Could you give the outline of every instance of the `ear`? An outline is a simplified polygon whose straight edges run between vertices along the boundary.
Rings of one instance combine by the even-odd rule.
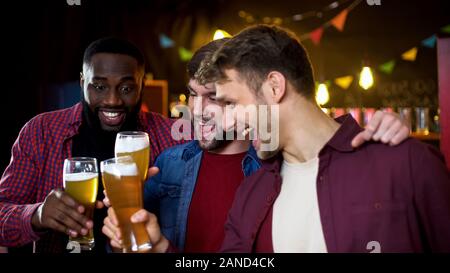
[[[84,83],[84,77],[83,72],[80,72],[80,86],[83,91]]]
[[[141,93],[142,91],[143,90],[145,86],[146,78],[144,75],[142,78],[140,89]]]
[[[286,91],[286,79],[283,74],[277,71],[273,71],[268,74],[266,81],[266,97],[267,95],[269,100],[277,104],[281,102],[281,101],[285,95]]]

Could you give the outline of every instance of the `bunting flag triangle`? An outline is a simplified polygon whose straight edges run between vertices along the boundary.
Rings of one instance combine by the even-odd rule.
[[[319,45],[320,43],[323,32],[323,27],[319,27],[310,33],[310,38],[315,45]]]
[[[448,25],[442,28],[441,29],[442,32],[445,33],[450,33],[450,25]]]
[[[345,9],[330,21],[333,26],[337,29],[342,32],[343,31],[346,20],[348,14],[348,10],[346,9]]]
[[[384,73],[386,74],[390,74],[392,73],[394,68],[395,68],[396,62],[395,60],[393,60],[386,62],[379,66],[379,70]]]
[[[432,35],[432,36],[422,41],[421,44],[422,46],[430,48],[434,48],[436,43],[436,35]]]
[[[402,59],[408,61],[414,61],[416,60],[417,52],[418,51],[417,47],[415,47],[411,49],[402,54]]]
[[[186,49],[187,48],[181,47],[179,49],[179,54],[180,58],[183,62],[187,62],[188,61],[192,58],[193,54],[191,51]]]
[[[174,41],[164,34],[160,34],[159,38],[161,47],[164,48],[170,48],[174,46]]]
[[[337,85],[343,89],[348,89],[353,81],[353,76],[343,76],[345,77],[340,77],[335,79],[334,81],[336,85]]]

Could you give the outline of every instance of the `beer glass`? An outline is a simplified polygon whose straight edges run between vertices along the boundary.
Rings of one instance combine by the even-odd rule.
[[[114,209],[122,234],[124,248],[122,252],[146,252],[151,249],[152,245],[143,223],[131,224],[131,216],[143,207],[143,191],[141,179],[137,165],[131,156],[122,156],[102,161],[100,166],[102,175],[103,184],[111,204]]]
[[[64,160],[63,176],[63,180],[65,192],[85,207],[85,216],[92,220],[94,211],[98,188],[98,172],[97,161],[95,158],[83,157],[76,157],[74,158],[69,158]],[[73,244],[79,244],[81,250],[92,250],[95,244],[92,228],[86,236],[79,235],[78,237],[68,239]]]
[[[150,150],[148,134],[144,132],[134,131],[128,131],[124,132],[119,132],[117,135],[115,145],[115,156],[117,157],[130,155],[137,165],[139,172],[140,178],[143,183],[147,178],[147,174],[149,166]]]

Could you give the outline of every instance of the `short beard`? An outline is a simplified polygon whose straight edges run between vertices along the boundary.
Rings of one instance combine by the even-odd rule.
[[[126,118],[124,122],[119,129],[111,131],[102,129],[100,120],[98,116],[99,107],[95,107],[94,113],[90,108],[84,97],[83,91],[81,91],[81,100],[83,108],[83,116],[88,126],[98,132],[111,133],[116,133],[120,131],[134,131],[138,130],[138,117],[142,102],[142,94],[136,105],[128,112],[126,112]]]
[[[218,139],[217,134],[213,139],[209,140],[202,140],[198,139],[198,141],[199,145],[202,150],[211,151],[226,147],[231,141],[232,140],[226,140],[226,135],[224,131],[221,139]]]
[[[221,140],[213,139],[211,140],[201,141],[199,140],[198,142],[201,149],[204,150],[211,151],[216,150],[224,147],[230,142],[226,140]]]

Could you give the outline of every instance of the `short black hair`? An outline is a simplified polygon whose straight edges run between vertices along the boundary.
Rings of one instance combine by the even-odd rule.
[[[106,37],[97,40],[93,42],[88,46],[84,52],[83,60],[83,64],[90,64],[91,59],[95,54],[102,53],[107,53],[120,54],[127,55],[134,58],[137,62],[140,67],[145,68],[145,60],[143,55],[141,51],[134,44],[127,40],[115,37]]]
[[[201,84],[218,81],[226,80],[225,69],[235,69],[246,82],[249,87],[256,92],[259,91],[261,86],[270,71],[277,71],[282,73],[300,94],[309,99],[314,99],[314,95],[315,85],[312,66],[307,52],[300,42],[295,34],[288,30],[276,26],[262,25],[257,25],[246,28],[225,43],[214,53],[209,62],[203,62],[197,73],[196,77]]]
[[[214,40],[204,45],[197,50],[187,65],[187,72],[190,79],[191,79],[195,78],[195,74],[204,60],[207,59],[211,58],[212,56],[229,38],[224,38],[220,39]]]

